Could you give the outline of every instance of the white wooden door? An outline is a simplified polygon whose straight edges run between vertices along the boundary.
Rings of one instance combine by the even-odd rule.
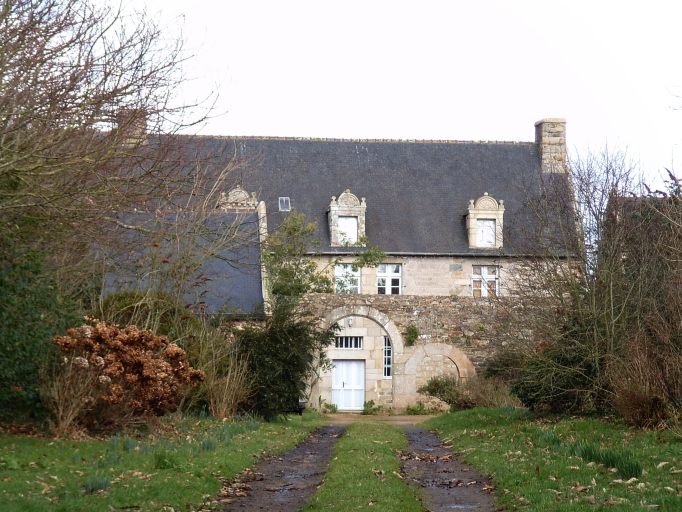
[[[333,360],[334,366],[332,370],[332,403],[337,406],[339,410],[362,410],[364,405],[365,392],[364,388],[365,382],[365,360]]]

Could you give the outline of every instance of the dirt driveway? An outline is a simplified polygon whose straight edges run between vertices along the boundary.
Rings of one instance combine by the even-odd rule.
[[[322,479],[331,458],[334,445],[349,424],[359,421],[379,421],[402,427],[405,431],[408,441],[408,449],[398,454],[401,460],[401,476],[405,482],[419,488],[418,494],[426,510],[433,512],[463,510],[490,512],[498,510],[492,495],[493,487],[489,478],[476,472],[473,468],[459,462],[455,447],[445,445],[432,433],[416,426],[431,416],[365,416],[357,414],[335,414],[330,416],[331,424],[313,433],[294,449],[281,456],[263,459],[255,468],[244,471],[233,480],[224,480],[217,501],[224,504],[224,510],[258,511],[263,510],[290,512],[301,510],[307,500],[311,498]]]

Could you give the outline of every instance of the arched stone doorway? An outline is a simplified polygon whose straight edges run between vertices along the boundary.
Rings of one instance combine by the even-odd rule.
[[[332,371],[322,373],[311,394],[311,400],[315,402],[321,398],[327,402],[337,405],[340,410],[360,411],[365,401],[373,400],[375,404],[393,408],[393,383],[395,375],[395,357],[403,352],[403,340],[395,324],[384,314],[372,308],[364,306],[344,306],[331,311],[323,318],[327,326],[337,322],[341,329],[338,335],[336,345],[328,349],[327,356],[334,364]]]

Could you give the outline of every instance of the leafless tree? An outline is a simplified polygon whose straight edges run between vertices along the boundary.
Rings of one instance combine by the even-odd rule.
[[[226,178],[204,163],[210,156],[177,134],[180,129],[203,119],[202,105],[185,105],[175,97],[177,87],[183,80],[182,65],[185,58],[181,38],[171,39],[143,12],[130,16],[88,0],[2,0],[0,7],[0,235],[7,246],[14,242],[47,248],[55,269],[68,270],[69,282],[74,266],[91,260],[93,240],[101,248],[108,244],[106,237],[112,227],[145,231],[142,226],[123,223],[118,213],[136,211],[156,216],[188,208],[188,198],[205,209],[207,200],[216,196],[216,183],[206,176]],[[111,237],[109,245],[116,245],[116,239]]]

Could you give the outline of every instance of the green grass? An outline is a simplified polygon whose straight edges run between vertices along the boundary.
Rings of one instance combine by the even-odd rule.
[[[211,500],[220,488],[219,475],[229,479],[252,464],[257,456],[288,451],[312,431],[327,422],[315,413],[307,413],[302,417],[295,417],[281,423],[261,424],[254,422],[227,423],[213,419],[184,419],[173,424],[175,435],[165,438],[151,436],[127,437],[114,436],[104,441],[67,441],[4,435],[0,437],[0,504],[3,512],[60,511],[109,511],[114,509],[163,510],[187,511],[198,510],[201,504]]]
[[[659,509],[668,510],[682,510],[682,443],[669,433],[633,430],[617,423],[581,418],[550,420],[535,420],[525,412],[503,409],[474,409],[436,417],[424,423],[425,428],[437,429],[440,437],[453,445],[453,451],[462,454],[462,458],[484,473],[493,475],[499,504],[511,510],[546,511]]]
[[[346,433],[339,440],[334,450],[334,454],[323,483],[305,508],[306,512],[322,510],[331,510],[344,511],[362,509],[391,512],[420,512],[424,510],[421,504],[415,497],[415,491],[399,478],[399,461],[395,451],[406,449],[407,443],[405,436],[400,428],[383,423],[373,422],[358,422],[350,425]]]

